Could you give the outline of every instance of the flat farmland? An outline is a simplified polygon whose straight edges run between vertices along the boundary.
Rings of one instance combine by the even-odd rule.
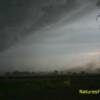
[[[80,89],[89,90],[95,90],[100,89],[100,75],[40,75],[42,76],[39,75],[35,76],[1,76],[0,79],[0,100],[79,100],[83,100],[87,98],[100,98],[100,94],[92,94],[87,95],[81,94],[79,92]]]

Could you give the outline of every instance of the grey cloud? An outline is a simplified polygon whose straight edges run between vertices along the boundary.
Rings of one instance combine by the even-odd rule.
[[[75,10],[73,9],[78,9],[82,6],[81,5],[88,3],[87,2],[91,3],[92,1],[94,5],[94,2],[91,0],[72,0],[1,0],[0,3],[1,10],[0,11],[0,24],[1,22],[0,29],[0,51],[2,51],[8,48],[12,45],[13,45],[24,38],[25,37],[33,33],[34,35],[34,31],[38,30],[43,27],[52,23],[55,23],[59,21],[64,15],[65,14],[69,15],[71,11]]]
[[[80,55],[82,54],[86,54],[93,51],[94,52],[99,50],[100,44],[99,45],[100,39],[100,34],[96,20],[95,20],[97,12],[96,3],[94,0],[35,0],[23,0],[16,0],[12,2],[8,1],[9,3],[4,6],[1,6],[2,8],[1,19],[2,27],[0,31],[0,49],[4,52],[0,52],[0,63],[3,68],[0,68],[1,70],[16,69],[23,70],[21,69],[38,70],[43,70],[48,71],[46,70],[63,69],[67,69],[71,67],[72,61],[76,63],[81,61],[80,59]],[[68,68],[63,66],[69,64]],[[4,19],[2,16],[5,16]],[[5,4],[4,1],[3,4]]]

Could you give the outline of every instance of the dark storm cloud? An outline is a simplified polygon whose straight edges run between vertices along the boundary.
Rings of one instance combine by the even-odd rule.
[[[95,52],[99,50],[100,44],[100,34],[96,20],[96,16],[98,13],[95,0],[1,0],[0,3],[1,7],[0,16],[0,51],[4,51],[0,53],[0,70],[4,71],[10,70],[8,71],[15,70],[25,70],[44,71],[66,69],[74,67],[76,67],[75,64],[78,65],[88,61],[88,57],[91,60],[92,57],[88,55],[88,52]],[[67,63],[69,66],[66,67]],[[84,58],[83,56],[85,56],[85,60]]]
[[[8,48],[16,43],[24,37],[30,34],[31,32],[34,33],[34,31],[38,30],[43,27],[52,23],[59,21],[59,20],[65,13],[69,15],[69,13],[73,10],[78,6],[78,7],[83,3],[88,1],[86,0],[52,0],[0,0],[0,51],[4,50]],[[89,1],[92,2],[92,1],[93,0]]]
[[[75,0],[0,0],[0,51],[3,50],[22,38],[23,37],[29,34],[30,34],[31,31],[34,31],[46,25],[56,21],[59,19],[61,13],[64,13],[65,11],[70,9],[69,5],[74,5]]]

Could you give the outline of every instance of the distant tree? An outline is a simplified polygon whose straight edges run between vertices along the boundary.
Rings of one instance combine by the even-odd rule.
[[[80,75],[85,75],[86,73],[86,71],[82,71],[81,70]]]
[[[17,75],[21,73],[19,71],[15,71],[14,70],[13,75]]]
[[[58,71],[56,70],[53,72],[56,76],[58,73]]]
[[[96,6],[99,7],[100,5],[100,0],[97,0]]]
[[[98,74],[100,74],[100,68],[98,68],[94,71]]]
[[[10,72],[6,72],[5,75],[6,76],[10,76],[12,74]]]

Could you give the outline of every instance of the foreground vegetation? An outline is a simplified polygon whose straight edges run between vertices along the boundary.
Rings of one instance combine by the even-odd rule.
[[[81,100],[86,100],[86,98],[91,98],[89,97],[95,98],[99,98],[100,94],[96,95],[85,95],[79,94],[79,90],[82,89],[100,89],[100,77],[99,73],[97,76],[96,74],[92,75],[85,74],[81,73],[81,74],[62,75],[55,74],[49,75],[40,75],[28,76],[30,75],[24,76],[11,76],[7,75],[3,76],[0,77],[0,100],[76,100],[80,99]]]

